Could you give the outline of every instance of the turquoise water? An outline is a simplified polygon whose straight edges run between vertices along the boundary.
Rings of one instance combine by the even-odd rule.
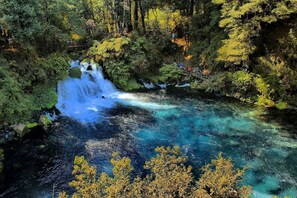
[[[72,190],[67,187],[67,183],[73,179],[71,173],[74,157],[78,155],[84,155],[91,164],[96,166],[99,171],[111,172],[111,165],[109,161],[113,152],[119,151],[123,155],[131,158],[136,169],[136,174],[141,174],[144,161],[154,155],[154,149],[158,146],[168,146],[179,145],[184,153],[189,157],[189,162],[194,168],[194,173],[198,177],[202,166],[208,163],[221,152],[227,157],[231,157],[237,167],[241,168],[245,166],[249,166],[244,183],[253,186],[253,196],[262,198],[271,197],[275,195],[282,197],[287,196],[297,198],[297,153],[296,112],[264,112],[249,105],[217,96],[215,97],[198,94],[189,94],[184,91],[176,89],[151,93],[119,94],[119,103],[107,109],[97,112],[99,116],[94,116],[94,111],[89,119],[82,116],[88,116],[85,112],[73,118],[66,115],[60,115],[54,124],[52,131],[46,134],[38,132],[19,143],[14,143],[5,147],[6,156],[4,164],[5,168],[0,187],[0,196],[9,197],[51,197],[54,189],[55,194],[63,190]],[[81,120],[92,120],[92,123],[86,123]]]
[[[226,156],[231,157],[237,167],[241,167],[248,166],[245,183],[253,186],[254,192],[254,197],[271,197],[272,195],[297,197],[297,143],[296,139],[292,138],[291,129],[286,128],[279,122],[271,120],[268,122],[264,120],[263,112],[251,107],[247,107],[243,104],[205,99],[173,98],[162,97],[162,102],[167,105],[173,105],[169,108],[150,111],[156,121],[154,124],[142,127],[133,132],[133,137],[137,138],[137,146],[142,156],[148,158],[153,155],[153,148],[162,145],[179,145],[188,156],[191,163],[199,174],[199,168],[209,162],[221,152]]]

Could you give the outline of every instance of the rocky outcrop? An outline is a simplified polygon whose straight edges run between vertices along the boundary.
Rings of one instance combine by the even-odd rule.
[[[18,137],[22,138],[24,136],[29,132],[29,130],[26,125],[22,124],[19,124],[11,126],[13,127],[13,131],[15,131]]]

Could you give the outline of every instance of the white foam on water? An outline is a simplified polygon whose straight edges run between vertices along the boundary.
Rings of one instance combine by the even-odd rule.
[[[94,64],[85,63],[81,64],[77,61],[71,62],[71,67],[78,67],[82,70],[82,75],[80,79],[68,77],[66,80],[59,82],[58,87],[58,102],[57,107],[61,112],[62,114],[73,118],[79,121],[84,122],[96,122],[100,118],[100,114],[98,112],[105,108],[111,108],[115,106],[118,101],[117,96],[119,92],[113,84],[108,80],[104,78],[103,73],[101,68]],[[88,70],[90,66],[92,70]]]

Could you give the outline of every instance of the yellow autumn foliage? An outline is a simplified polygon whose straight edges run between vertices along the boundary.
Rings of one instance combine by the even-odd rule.
[[[205,198],[209,198],[213,197],[218,198],[245,198],[250,196],[251,192],[251,187],[247,186],[240,186],[240,182],[242,181],[246,168],[242,169],[236,169],[233,165],[231,160],[224,158],[221,153],[217,159],[202,168],[202,174],[199,180],[196,180],[192,172],[192,167],[187,165],[187,157],[183,155],[179,147],[160,147],[156,148],[157,155],[146,162],[144,167],[148,173],[144,178],[138,176],[133,179],[131,175],[133,169],[130,158],[121,158],[118,152],[114,154],[111,162],[113,165],[113,176],[111,177],[104,173],[97,176],[95,167],[88,164],[84,157],[76,157],[74,161],[74,168],[73,173],[76,179],[68,184],[76,189],[75,193],[70,197],[79,198],[77,197],[92,198],[134,198],[143,197],[151,198],[155,197],[162,198],[168,198],[179,197],[184,198],[189,197],[194,198],[198,197]],[[65,192],[59,194],[59,198],[64,198],[69,197]]]

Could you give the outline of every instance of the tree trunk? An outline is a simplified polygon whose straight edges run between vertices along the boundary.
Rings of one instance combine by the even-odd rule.
[[[145,13],[143,9],[142,1],[140,0],[139,0],[139,4],[141,16],[142,27],[143,29],[143,34],[147,33],[146,32],[145,19]]]
[[[135,5],[134,6],[134,28],[137,32],[139,30],[138,21],[139,17],[138,16],[138,7],[139,3],[138,5],[138,0],[134,0]]]
[[[133,30],[132,19],[132,0],[128,0],[129,14],[128,28],[128,32],[131,32]]]
[[[192,16],[194,15],[194,12],[195,0],[190,0],[190,4],[189,15]]]

